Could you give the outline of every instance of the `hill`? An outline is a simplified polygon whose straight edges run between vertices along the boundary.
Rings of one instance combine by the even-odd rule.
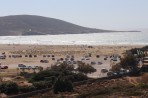
[[[88,81],[79,85],[74,85],[74,91],[72,92],[61,92],[58,94],[54,94],[52,90],[49,91],[43,94],[38,94],[34,96],[30,97],[33,98],[66,98],[148,98],[148,85],[143,83],[145,80],[146,82],[148,78],[145,78],[148,74],[146,73],[141,76],[131,77],[125,77],[113,79],[107,79],[98,81],[98,80],[92,82]]]
[[[0,17],[0,36],[9,36],[26,35],[36,35],[57,34],[72,34],[93,33],[108,32],[112,32],[114,31],[98,29],[88,28],[80,26],[67,22],[57,19],[44,17],[40,16],[30,15],[13,15],[15,16],[10,16]]]

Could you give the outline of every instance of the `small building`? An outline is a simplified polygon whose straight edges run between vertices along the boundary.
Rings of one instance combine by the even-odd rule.
[[[143,60],[143,66],[148,66],[148,56],[146,57],[144,57]]]

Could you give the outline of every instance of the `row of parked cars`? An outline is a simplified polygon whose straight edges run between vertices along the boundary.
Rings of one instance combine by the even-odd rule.
[[[22,64],[18,64],[18,68],[23,69],[38,69],[40,67],[38,66],[29,66]]]
[[[106,68],[102,68],[101,71],[103,73],[107,73],[107,77],[108,76],[121,75],[129,72],[129,70],[121,69],[120,71],[116,72],[110,71],[112,70],[107,70]]]
[[[110,76],[121,75],[125,74],[129,72],[129,70],[121,70],[117,72],[115,72],[109,71],[107,74],[107,76]]]
[[[107,56],[103,59],[106,60],[109,58],[113,61],[118,61],[118,58],[121,59],[117,56],[111,56],[109,57]]]

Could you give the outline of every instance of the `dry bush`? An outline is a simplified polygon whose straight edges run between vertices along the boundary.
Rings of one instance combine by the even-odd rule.
[[[143,83],[148,84],[148,74],[144,74],[141,78],[141,82]]]

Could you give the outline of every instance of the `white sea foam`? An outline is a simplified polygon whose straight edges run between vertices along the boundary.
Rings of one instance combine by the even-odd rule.
[[[119,33],[115,32],[116,33],[102,33],[84,34],[75,34],[51,35],[46,35],[28,36],[0,36],[0,44],[31,44],[48,45],[148,45],[148,33],[146,32],[123,32]]]

